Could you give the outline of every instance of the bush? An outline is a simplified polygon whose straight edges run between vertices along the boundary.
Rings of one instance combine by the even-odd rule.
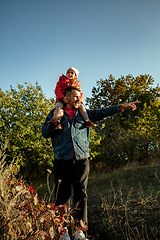
[[[54,107],[54,100],[46,98],[41,88],[37,82],[35,86],[25,83],[25,86],[18,84],[17,89],[13,89],[11,85],[10,91],[3,92],[0,87],[0,141],[3,145],[7,139],[8,143],[6,151],[7,155],[6,160],[9,164],[13,158],[17,158],[17,163],[21,168],[22,175],[25,177],[36,174],[37,172],[43,174],[44,170],[48,168],[53,166],[53,152],[51,143],[50,139],[43,139],[41,132],[42,124],[44,123],[46,116],[50,110]]]
[[[18,239],[18,240],[25,239],[32,239],[39,240],[41,239],[46,240],[55,239],[55,240],[60,238],[60,236],[66,233],[66,226],[69,230],[69,233],[72,239],[75,233],[75,228],[80,228],[86,231],[86,227],[83,222],[76,222],[72,215],[76,209],[67,208],[67,206],[63,205],[57,206],[53,203],[48,203],[45,201],[39,202],[38,195],[32,186],[28,186],[24,180],[16,179],[17,169],[15,163],[17,162],[13,160],[11,164],[7,165],[5,158],[4,150],[6,149],[7,144],[0,152],[0,223],[1,221],[0,230],[0,235],[2,240],[11,239],[11,240]]]

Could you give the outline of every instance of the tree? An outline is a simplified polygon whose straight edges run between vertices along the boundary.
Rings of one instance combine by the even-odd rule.
[[[27,169],[30,174],[35,170],[36,173],[40,168],[42,173],[46,167],[53,165],[53,152],[50,141],[43,138],[41,132],[42,125],[48,113],[54,105],[54,101],[50,99],[46,99],[44,95],[40,86],[36,83],[35,87],[30,84],[25,83],[25,87],[19,84],[17,86],[17,90],[13,89],[11,85],[10,91],[3,92],[0,88],[0,141],[2,145],[8,140],[7,153],[7,161],[10,162],[14,158],[18,159],[18,163],[21,167],[21,171],[23,169]]]
[[[122,76],[116,80],[111,74],[108,79],[97,81],[97,86],[92,88],[92,98],[87,98],[86,102],[90,109],[107,107],[111,105],[115,105],[139,100],[138,108],[137,111],[125,110],[122,114],[118,114],[110,117],[101,122],[105,122],[105,127],[102,131],[97,128],[97,133],[105,139],[101,142],[105,150],[101,150],[101,157],[103,153],[103,156],[109,164],[116,165],[122,164],[136,160],[143,161],[149,158],[153,153],[159,151],[160,127],[159,113],[160,101],[159,103],[160,90],[159,86],[153,88],[154,79],[149,75],[141,75],[134,78],[131,74],[125,77]]]

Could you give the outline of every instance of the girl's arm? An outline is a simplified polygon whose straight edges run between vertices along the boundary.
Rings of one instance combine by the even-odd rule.
[[[77,81],[74,86],[76,87],[80,90],[81,98],[82,99],[80,99],[82,104],[83,104],[84,98],[84,96],[80,86],[81,86],[80,82],[78,81]]]
[[[56,98],[56,102],[60,99],[65,97],[62,91],[62,88],[61,81],[58,81],[55,89]]]

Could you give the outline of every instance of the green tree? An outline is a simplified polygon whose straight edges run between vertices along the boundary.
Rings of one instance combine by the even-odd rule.
[[[160,90],[159,86],[153,87],[154,79],[149,75],[141,75],[134,78],[131,74],[125,77],[122,76],[116,80],[111,74],[108,79],[97,81],[97,86],[92,88],[92,94],[91,98],[87,98],[86,102],[90,109],[109,107],[108,106],[140,100],[138,105],[137,103],[137,111],[125,110],[123,113],[112,116],[103,121],[105,124],[103,131],[97,129],[97,133],[104,138],[102,141],[101,158],[108,162],[110,166],[118,166],[125,163],[134,161],[145,161],[155,154],[159,152],[160,128],[159,112],[160,102],[159,103]]]
[[[30,84],[25,83],[25,87],[19,84],[17,86],[17,90],[13,89],[11,85],[10,91],[3,92],[0,88],[0,141],[2,145],[8,140],[7,153],[7,161],[10,162],[14,158],[18,159],[18,163],[21,167],[21,170],[25,169],[29,173],[24,173],[26,174],[35,172],[39,169],[42,173],[47,166],[52,166],[53,158],[53,152],[50,140],[43,139],[41,132],[42,125],[48,113],[54,105],[54,101],[50,99],[46,99],[44,95],[40,86],[36,83],[35,87]]]

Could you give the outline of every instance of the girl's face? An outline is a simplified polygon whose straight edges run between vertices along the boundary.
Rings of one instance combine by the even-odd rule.
[[[75,72],[71,70],[72,71],[68,71],[66,75],[69,80],[73,80],[76,76]]]

